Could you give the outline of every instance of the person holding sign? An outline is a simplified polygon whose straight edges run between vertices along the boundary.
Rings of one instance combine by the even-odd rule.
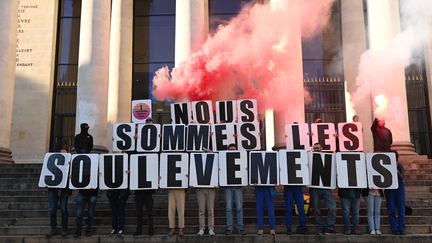
[[[384,195],[384,193],[382,189],[373,189],[367,188],[362,190],[362,196],[365,198],[367,210],[368,224],[371,236],[372,235],[382,235],[382,233],[380,229],[380,225],[381,217],[380,218],[381,204],[382,198]]]
[[[299,225],[297,229],[297,233],[302,234],[307,234],[306,220],[306,216],[304,208],[304,201],[303,190],[302,186],[284,186],[284,190],[285,212],[285,223],[287,230],[287,235],[292,233],[291,225],[292,227],[292,217],[293,203],[297,204],[299,220]]]
[[[199,231],[196,235],[200,236],[204,235],[205,223],[205,212],[207,211],[208,221],[208,234],[212,236],[216,235],[215,234],[214,229],[214,202],[216,193],[216,189],[212,188],[197,188],[196,190],[196,194],[198,202],[199,212]],[[206,209],[207,206],[207,210]]]
[[[393,235],[405,235],[405,192],[403,179],[404,173],[404,169],[401,163],[399,162],[398,157],[399,157],[397,151],[392,151],[396,154],[398,183],[399,187],[396,189],[386,189],[385,191],[387,209],[389,220],[391,230]],[[397,215],[395,214],[397,209]]]
[[[137,236],[142,234],[143,214],[143,207],[145,204],[148,220],[148,233],[150,236],[154,235],[153,212],[153,195],[155,192],[155,190],[135,190],[135,199],[136,209],[137,225],[136,230],[133,235]],[[153,120],[151,118],[147,118],[146,120],[146,124],[149,125],[153,124]],[[138,128],[136,131],[135,139],[137,139]],[[153,163],[158,163],[158,161],[150,161]]]
[[[232,209],[234,203],[236,208],[237,222],[237,229],[239,234],[244,235],[245,233],[243,230],[243,196],[242,187],[226,187],[225,190],[226,213],[226,226],[227,226],[225,235],[229,235],[232,234],[233,230],[233,220]],[[235,144],[231,144],[228,146],[228,150],[237,150],[237,146]]]
[[[68,197],[72,194],[72,190],[68,189],[66,185],[66,188],[58,189],[60,188],[48,188],[49,212],[51,230],[47,237],[55,236],[58,234],[57,223],[57,208],[60,201],[60,207],[62,218],[62,237],[65,237],[67,235],[68,219],[68,207],[67,209],[68,201]],[[67,149],[61,149],[60,153],[68,153]]]
[[[121,237],[124,233],[125,208],[127,200],[129,196],[129,189],[115,189],[111,190],[107,190],[107,196],[109,200],[112,213],[111,217],[112,219],[112,229],[109,235],[113,235],[117,234]]]
[[[344,233],[345,235],[353,234],[357,234],[357,227],[359,223],[359,213],[360,201],[361,189],[357,188],[338,188],[338,194],[340,198],[343,213]],[[350,220],[350,213],[351,215],[351,223]]]
[[[330,189],[316,188],[310,188],[310,192],[312,204],[312,206],[315,216],[316,223],[319,229],[319,234],[324,234],[335,233],[334,226],[336,219],[336,204],[332,193]],[[325,222],[321,214],[321,200],[324,200],[327,208],[328,208],[327,221]],[[318,152],[322,151],[322,147],[319,143],[315,143],[312,148],[313,152]]]
[[[270,228],[270,234],[275,235],[276,222],[275,218],[274,209],[274,205],[273,203],[276,196],[276,191],[274,186],[256,186],[255,189],[256,201],[257,219],[258,235],[262,235],[264,226],[264,207],[268,208],[267,209]]]

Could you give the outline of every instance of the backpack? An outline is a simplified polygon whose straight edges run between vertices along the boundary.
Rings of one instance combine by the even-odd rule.
[[[304,207],[304,211],[306,216],[309,216],[310,214],[310,200],[311,202],[310,195],[305,193],[303,195]],[[293,214],[294,216],[298,216],[298,211],[297,204],[294,203],[294,207]]]

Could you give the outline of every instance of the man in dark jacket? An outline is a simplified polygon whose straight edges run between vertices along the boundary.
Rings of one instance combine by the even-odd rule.
[[[78,153],[90,153],[93,147],[93,137],[88,133],[89,127],[90,126],[86,123],[82,123],[81,125],[80,123],[81,132],[75,136],[75,141],[74,146],[77,154]]]
[[[375,119],[371,127],[372,135],[373,135],[374,149],[375,152],[387,152],[391,151],[391,145],[393,141],[392,139],[392,135],[391,131],[387,128],[385,126],[385,121],[382,119],[375,118]]]

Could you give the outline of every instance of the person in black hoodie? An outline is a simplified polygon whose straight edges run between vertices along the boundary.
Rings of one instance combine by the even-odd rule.
[[[75,136],[75,140],[74,145],[76,153],[80,154],[81,153],[90,153],[93,147],[93,137],[88,133],[89,127],[90,126],[86,123],[82,123],[80,124],[81,132]]]

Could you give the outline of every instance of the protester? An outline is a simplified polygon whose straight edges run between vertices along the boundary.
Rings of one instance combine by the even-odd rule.
[[[97,198],[98,189],[82,189],[84,190],[79,190],[79,191],[76,197],[76,228],[75,237],[77,237],[81,236],[82,232],[82,227],[83,213],[85,204],[88,204],[88,216],[86,222],[86,227],[85,232],[86,236],[91,236],[92,232],[92,228],[95,209],[96,202]]]
[[[179,227],[178,236],[183,238],[184,234],[184,229],[185,225],[184,221],[185,199],[185,189],[168,189],[168,213],[169,227],[169,231],[168,236],[172,236],[176,234],[175,227],[175,216],[177,211],[178,223],[178,229]]]
[[[276,191],[274,186],[256,186],[255,189],[256,201],[257,219],[258,235],[262,235],[264,226],[264,207],[267,208],[268,217],[270,229],[270,234],[275,235],[276,222],[275,218],[274,207],[274,199],[276,195]]]
[[[298,210],[299,221],[299,225],[296,231],[299,234],[303,234],[307,233],[306,220],[306,215],[304,209],[304,202],[302,186],[284,186],[284,190],[285,212],[285,223],[287,231],[287,234],[292,234],[292,212],[294,201],[297,206]]]
[[[243,196],[242,187],[226,187],[225,190],[226,213],[226,230],[225,235],[229,235],[233,233],[233,217],[232,213],[233,205],[234,203],[236,208],[237,224],[237,230],[239,234],[244,235],[245,233],[243,230]],[[235,144],[231,144],[228,146],[228,150],[237,150],[237,146]]]
[[[208,230],[208,234],[212,236],[216,235],[215,234],[214,229],[214,204],[216,192],[216,188],[197,188],[196,190],[196,194],[198,203],[199,213],[199,232],[196,234],[200,236],[204,235],[205,223],[205,214],[207,210]]]
[[[142,233],[143,217],[143,207],[145,204],[148,220],[148,233],[150,236],[154,235],[153,209],[153,195],[155,192],[155,190],[136,190],[135,193],[136,214],[137,218],[137,226],[134,235],[141,235]],[[149,117],[146,121],[146,124],[150,125],[153,124],[153,120]],[[137,139],[137,133],[134,138]],[[158,163],[158,160],[153,162]]]
[[[85,189],[79,190],[76,199],[76,228],[75,237],[81,236],[82,232],[82,226],[83,212],[85,204],[88,204],[88,217],[86,223],[86,228],[85,230],[86,236],[90,236],[92,228],[94,214],[97,197],[98,189]],[[76,153],[90,153],[93,147],[93,138],[88,132],[90,126],[86,123],[80,123],[81,132],[75,136],[75,141],[74,145]]]
[[[75,136],[75,140],[74,145],[76,153],[80,154],[81,153],[90,153],[93,147],[93,138],[89,133],[89,125],[86,123],[81,123],[80,126],[81,132]]]
[[[340,198],[343,213],[344,233],[348,235],[351,234],[357,234],[357,228],[359,224],[359,211],[360,201],[361,189],[357,188],[338,188],[338,194]],[[350,214],[351,216],[351,222],[350,219]]]
[[[63,237],[67,236],[68,232],[68,197],[72,194],[72,190],[68,189],[67,185],[66,188],[48,188],[49,212],[51,230],[47,237],[55,236],[59,234],[57,227],[57,209],[60,202],[60,206],[62,221],[62,231],[61,236]],[[68,153],[67,149],[61,149],[60,153]]]
[[[392,139],[392,135],[391,131],[387,128],[385,126],[385,120],[381,119],[375,118],[371,127],[372,135],[373,135],[374,151],[377,152],[387,152],[391,151],[391,146],[393,141]]]
[[[403,177],[404,177],[404,169],[402,165],[399,161],[399,154],[395,151],[391,151],[395,153],[397,162],[398,184],[399,185],[397,189],[386,189],[385,191],[387,209],[389,220],[391,230],[394,235],[405,235],[405,193]],[[397,209],[397,214],[395,213]]]
[[[366,204],[367,210],[368,224],[371,236],[372,235],[382,235],[380,228],[381,214],[380,216],[382,198],[384,195],[383,190],[379,189],[371,189],[367,188],[362,190],[362,196],[365,197]]]
[[[336,219],[336,205],[331,189],[314,188],[310,188],[310,192],[312,203],[312,207],[315,214],[315,218],[318,229],[320,234],[324,234],[335,233],[334,226]],[[321,214],[320,208],[321,200],[323,200],[328,210],[326,223]],[[322,146],[318,143],[315,143],[312,148],[313,152],[319,152],[322,150]]]
[[[111,217],[112,219],[112,229],[109,235],[113,235],[117,234],[121,237],[124,233],[125,210],[126,203],[129,196],[129,189],[115,189],[111,190],[107,190],[107,197],[108,197],[112,213]]]

